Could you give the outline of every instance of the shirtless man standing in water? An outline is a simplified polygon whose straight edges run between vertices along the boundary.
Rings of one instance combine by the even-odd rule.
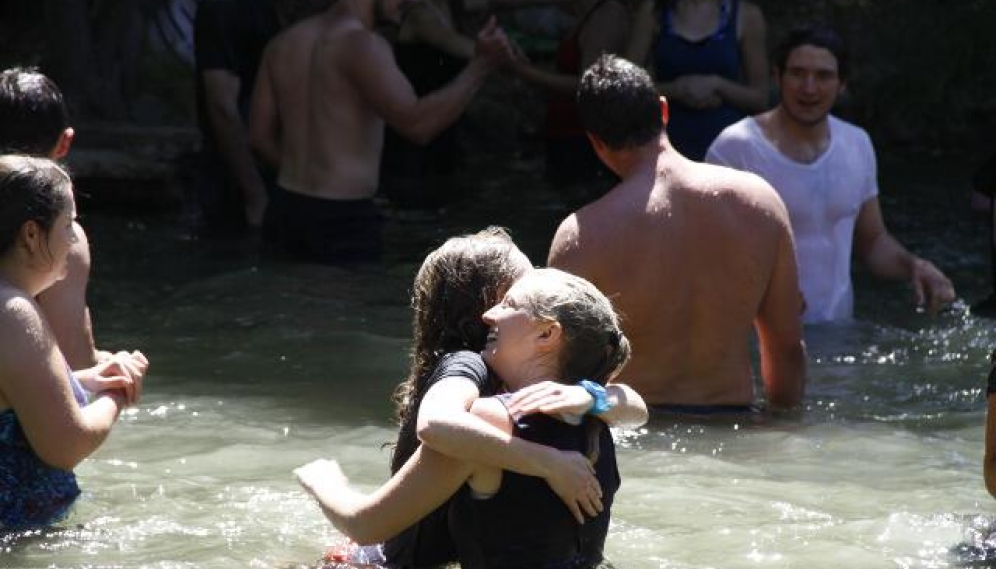
[[[378,20],[399,18],[400,0],[338,0],[327,11],[302,21],[278,35],[266,48],[255,87],[250,122],[250,144],[264,159],[279,167],[277,185],[264,220],[264,238],[302,260],[325,262],[351,261],[377,258],[380,248],[380,217],[371,199],[377,190],[385,121],[414,142],[425,143],[458,118],[492,70],[512,57],[508,40],[492,18],[477,36],[475,55],[458,76],[443,88],[420,98],[397,66],[389,43],[373,29]]]
[[[633,387],[655,408],[675,412],[707,413],[748,411],[754,399],[749,342],[753,329],[759,337],[763,383],[768,404],[779,408],[799,405],[804,390],[805,356],[800,317],[802,309],[788,212],[775,191],[760,177],[726,168],[693,162],[675,152],[663,131],[668,107],[645,70],[615,56],[603,56],[582,76],[578,98],[582,122],[599,158],[623,180],[600,199],[564,219],[551,244],[548,265],[586,277],[611,299],[623,317],[623,330],[632,343],[632,360],[616,379]]]

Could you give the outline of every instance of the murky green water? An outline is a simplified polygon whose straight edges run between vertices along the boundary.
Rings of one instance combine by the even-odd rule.
[[[538,165],[526,162],[467,186],[468,198],[441,214],[392,212],[388,226],[389,256],[384,265],[354,270],[265,263],[232,244],[188,241],[171,215],[83,211],[95,252],[92,304],[99,343],[106,347],[141,347],[153,361],[142,406],[127,413],[103,447],[76,470],[85,492],[71,517],[56,531],[7,540],[0,567],[136,567],[181,568],[272,567],[313,561],[338,536],[293,480],[290,470],[320,455],[340,458],[352,479],[368,489],[386,478],[389,453],[381,445],[394,439],[389,394],[405,371],[409,328],[408,285],[424,253],[450,235],[495,223],[508,226],[536,263],[544,261],[546,242],[576,196],[559,195],[530,178]],[[955,567],[969,562],[952,549],[969,540],[991,519],[996,503],[984,491],[981,474],[984,404],[981,391],[988,351],[996,342],[991,322],[968,316],[963,308],[934,320],[910,311],[905,286],[879,283],[858,274],[858,323],[806,330],[812,360],[805,411],[761,423],[701,424],[657,420],[638,432],[620,433],[622,486],[606,551],[616,568],[822,568]],[[962,165],[942,158],[883,162],[883,203],[889,225],[908,244],[948,269],[964,297],[973,301],[988,292],[988,259],[981,229],[969,223]],[[482,188],[505,189],[485,197]]]

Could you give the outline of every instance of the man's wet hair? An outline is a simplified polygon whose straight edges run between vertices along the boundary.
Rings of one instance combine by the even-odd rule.
[[[808,45],[828,50],[836,59],[838,70],[838,77],[843,81],[847,79],[849,72],[849,51],[846,43],[838,32],[833,28],[824,24],[809,23],[800,25],[791,29],[774,48],[772,52],[772,61],[779,75],[785,71],[788,58],[792,51],[801,46]]]
[[[607,54],[602,56],[583,73],[577,93],[577,100],[582,123],[586,131],[592,134],[614,150],[638,147],[658,138],[664,127],[659,96],[653,81],[644,69],[618,56]]]
[[[44,156],[50,153],[69,124],[68,112],[61,92],[52,80],[33,68],[14,67],[0,73],[0,152]]]

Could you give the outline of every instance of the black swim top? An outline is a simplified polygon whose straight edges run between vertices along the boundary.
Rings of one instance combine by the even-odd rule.
[[[603,512],[579,525],[561,500],[550,488],[544,479],[503,470],[501,485],[494,495],[481,500],[466,483],[450,501],[449,525],[462,569],[589,569],[599,566],[603,559],[603,548],[608,529],[613,498],[620,484],[612,436],[607,427],[599,425],[599,456],[595,465],[596,475],[602,487]],[[583,451],[587,445],[586,427],[567,424],[541,413],[520,418],[515,424],[514,435],[523,439],[565,450]]]
[[[443,566],[456,560],[456,552],[448,528],[449,500],[417,523],[385,542],[384,551],[387,561],[386,566],[392,569],[416,569]],[[464,350],[444,355],[424,384],[425,390],[444,378],[464,378],[474,383],[482,397],[493,395],[499,385],[490,375],[479,353]],[[414,416],[409,424],[402,427],[397,444],[398,452],[402,453],[395,462],[394,472],[407,460],[419,445],[414,430]]]

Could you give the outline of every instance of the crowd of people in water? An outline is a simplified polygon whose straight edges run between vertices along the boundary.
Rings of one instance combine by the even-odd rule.
[[[398,431],[387,482],[370,495],[354,491],[335,460],[317,459],[294,472],[336,528],[359,544],[329,554],[329,562],[364,562],[396,567],[596,567],[601,561],[619,476],[610,426],[637,427],[654,415],[729,417],[800,406],[807,382],[803,325],[853,318],[851,260],[855,253],[874,275],[911,283],[915,305],[934,313],[955,300],[954,284],[932,262],[912,254],[887,231],[879,204],[875,151],[865,130],[830,114],[848,79],[849,56],[842,38],[831,28],[811,24],[784,32],[768,60],[765,18],[755,5],[737,0],[640,1],[572,0],[559,3],[574,21],[556,54],[554,71],[530,62],[491,17],[473,38],[459,31],[458,11],[517,6],[526,0],[459,5],[442,0],[204,0],[196,17],[196,61],[204,146],[198,184],[205,224],[258,229],[268,243],[302,261],[336,263],[377,258],[381,248],[378,190],[405,201],[432,192],[434,177],[449,173],[452,126],[491,73],[504,68],[549,91],[547,167],[587,176],[613,176],[614,187],[564,219],[552,237],[545,268],[534,268],[506,231],[495,227],[449,239],[426,257],[413,281],[411,368],[396,392]],[[149,361],[140,351],[101,351],[94,341],[86,300],[90,252],[84,229],[76,222],[72,180],[59,161],[70,151],[74,133],[58,86],[36,70],[13,68],[0,75],[0,366],[0,532],[45,526],[61,520],[80,493],[72,469],[100,446],[123,408],[139,403]],[[987,489],[996,494],[996,372],[990,376],[984,471]],[[753,335],[761,357],[758,371],[750,365]],[[393,42],[382,34],[381,23],[392,22]],[[778,99],[769,105],[769,81]]]

